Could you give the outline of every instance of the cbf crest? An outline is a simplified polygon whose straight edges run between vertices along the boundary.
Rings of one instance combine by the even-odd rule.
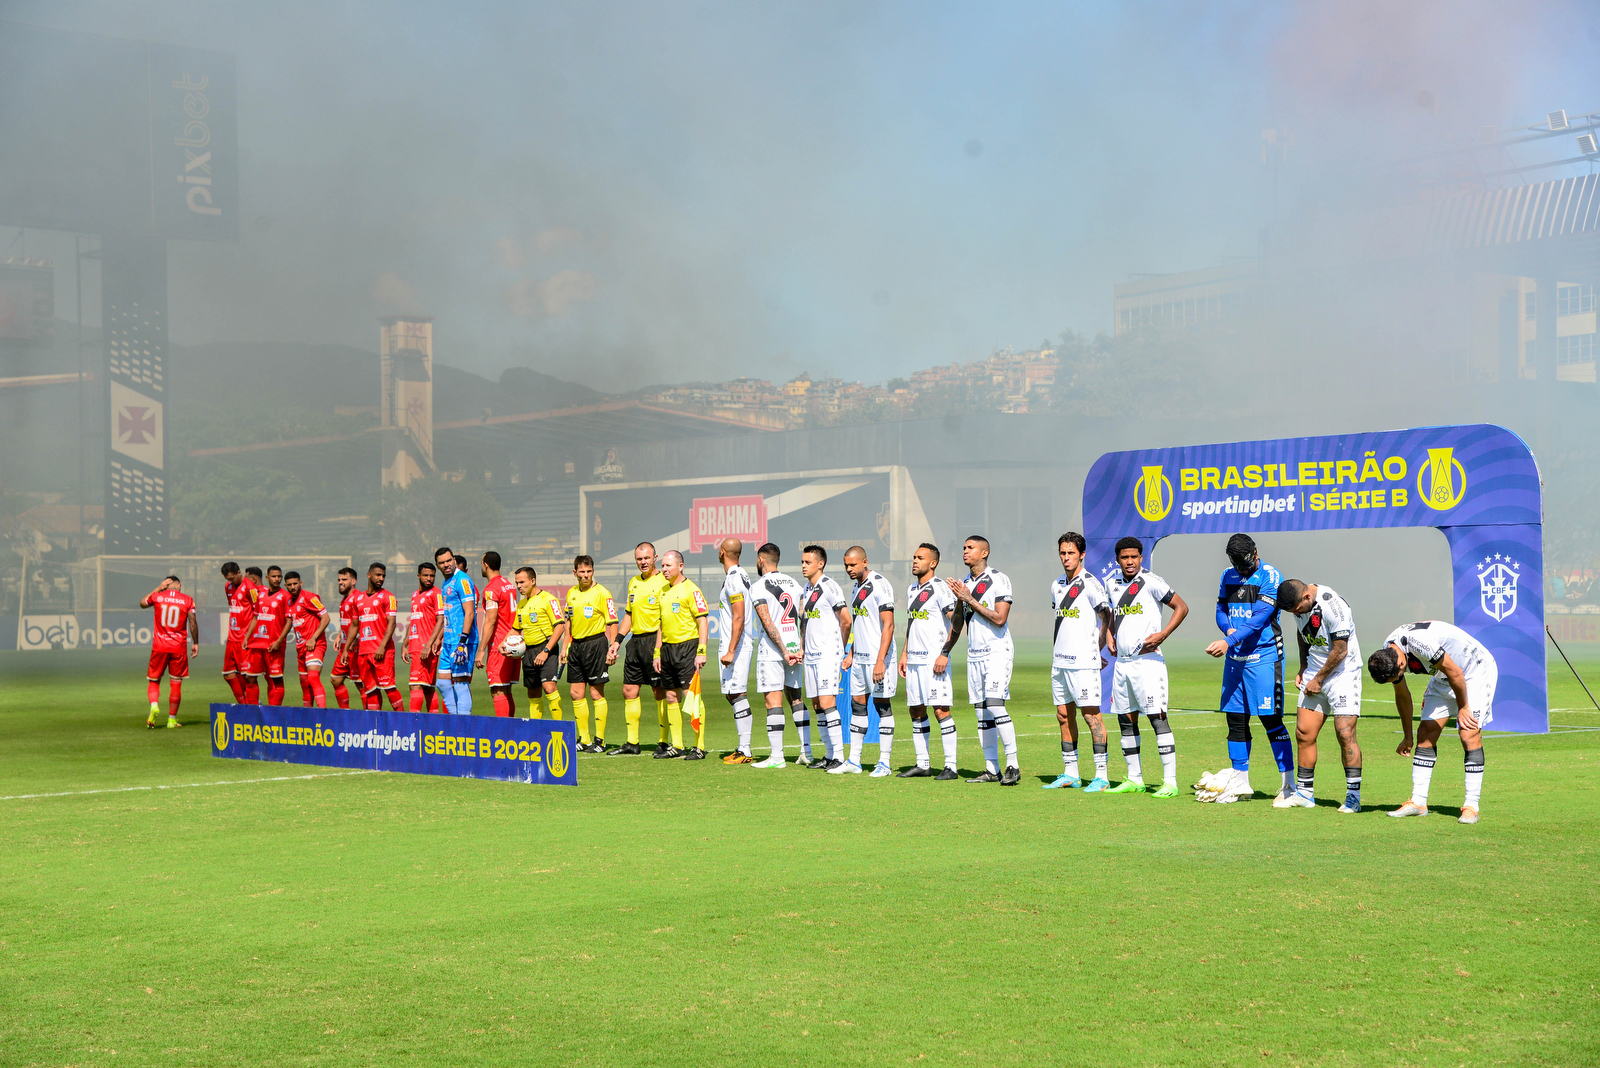
[[[1497,622],[1504,620],[1515,612],[1518,602],[1518,583],[1520,564],[1507,556],[1498,553],[1487,557],[1476,566],[1480,587],[1480,603],[1484,612]]]

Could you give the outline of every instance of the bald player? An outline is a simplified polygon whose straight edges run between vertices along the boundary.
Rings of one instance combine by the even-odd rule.
[[[852,706],[850,753],[846,763],[860,769],[863,746],[866,742],[870,699],[879,716],[879,758],[871,777],[886,777],[893,773],[890,765],[895,724],[891,703],[898,687],[897,653],[894,635],[894,593],[892,585],[884,576],[871,568],[864,547],[856,544],[845,551],[844,566],[853,583],[849,603],[853,626],[854,657],[851,665],[849,695]]]

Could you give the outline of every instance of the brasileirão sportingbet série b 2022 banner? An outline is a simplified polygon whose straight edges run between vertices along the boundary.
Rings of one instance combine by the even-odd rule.
[[[1450,546],[1454,579],[1454,622],[1483,643],[1496,658],[1499,674],[1492,726],[1497,729],[1540,733],[1548,729],[1542,552],[1542,486],[1534,456],[1519,436],[1500,426],[1478,424],[1332,436],[1249,441],[1108,453],[1095,462],[1085,481],[1083,509],[1089,564],[1098,574],[1110,574],[1115,541],[1129,535],[1144,539],[1148,563],[1153,542],[1174,534],[1220,534],[1398,527],[1436,527]],[[1364,652],[1371,652],[1384,635],[1361,631]],[[1306,574],[1291,577],[1338,586],[1337,576]],[[1404,562],[1383,562],[1403,582]]]
[[[211,704],[213,755],[217,757],[546,784],[576,785],[575,724],[569,721],[463,716],[353,709]]]

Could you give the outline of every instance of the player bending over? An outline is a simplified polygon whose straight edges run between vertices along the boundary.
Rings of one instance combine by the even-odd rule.
[[[1161,645],[1185,619],[1189,610],[1183,599],[1161,578],[1143,567],[1143,547],[1138,538],[1124,537],[1115,546],[1118,568],[1106,583],[1107,598],[1112,602],[1112,625],[1105,648],[1117,658],[1112,678],[1113,710],[1117,717],[1128,778],[1107,793],[1144,792],[1137,715],[1142,711],[1154,730],[1163,770],[1163,785],[1154,792],[1157,798],[1177,797],[1175,742],[1167,719],[1168,677]],[[1165,627],[1161,627],[1161,605],[1172,608],[1172,616]],[[1092,783],[1085,792],[1098,792]]]
[[[297,651],[297,664],[303,707],[324,707],[326,702],[325,692],[321,680],[321,670],[326,654],[326,632],[331,618],[317,593],[303,588],[302,579],[298,571],[290,571],[284,577],[284,583],[291,599],[289,616]]]
[[[747,695],[752,651],[755,638],[752,627],[753,605],[748,574],[739,564],[743,549],[740,539],[728,537],[718,544],[718,559],[726,571],[719,597],[718,628],[719,642],[720,690],[732,708],[737,737],[737,748],[722,761],[729,765],[754,763],[751,745],[753,717]]]
[[[183,682],[188,676],[189,661],[199,650],[198,622],[193,599],[181,592],[181,581],[177,575],[169,575],[149,594],[140,601],[140,608],[154,608],[154,628],[147,677],[147,693],[149,708],[146,727],[156,729],[159,713],[160,681],[164,673],[169,677],[167,728],[181,727],[178,717]]]
[[[1314,783],[1318,736],[1327,716],[1333,716],[1345,773],[1346,797],[1338,812],[1352,814],[1361,811],[1362,758],[1356,734],[1361,702],[1361,654],[1349,603],[1329,587],[1292,579],[1281,582],[1276,597],[1277,607],[1296,616],[1300,668],[1294,680],[1299,691],[1296,730],[1298,754],[1297,790],[1274,801],[1274,808],[1314,807]]]
[[[1095,773],[1091,783],[1097,792],[1107,788],[1108,739],[1100,710],[1102,652],[1112,620],[1104,586],[1084,567],[1085,537],[1069,530],[1058,539],[1059,556],[1065,573],[1051,584],[1051,601],[1055,617],[1051,682],[1058,718],[1064,767],[1064,773],[1042,787],[1046,789],[1078,788],[1084,785],[1079,775],[1077,714],[1081,712],[1091,735]]]
[[[1014,660],[1014,648],[1008,624],[1013,592],[1008,576],[988,566],[990,547],[987,538],[974,534],[963,543],[963,560],[970,572],[960,580],[945,580],[964,607],[962,618],[956,621],[957,632],[965,622],[968,646],[967,671],[969,698],[975,710],[986,771],[967,782],[1015,785],[1021,782],[1015,726],[1006,708]],[[1001,774],[998,759],[1002,744],[1005,752],[1005,770]]]
[[[588,702],[592,701],[597,719],[604,721],[608,712],[605,691],[611,665],[615,664],[620,650],[618,642],[618,619],[613,597],[606,587],[594,582],[594,560],[587,554],[575,556],[573,571],[577,584],[569,589],[566,598],[567,644],[565,658],[568,674],[569,692],[574,708],[574,717],[581,729],[586,729],[588,718]],[[607,756],[639,754],[637,718],[629,724],[629,742],[605,752]],[[559,702],[553,705],[553,718],[559,718]],[[601,752],[597,746],[588,751]]]
[[[706,660],[708,633],[708,607],[700,587],[683,575],[684,559],[677,550],[669,550],[661,557],[662,571],[669,586],[662,596],[660,625],[652,658],[652,671],[664,688],[671,739],[667,749],[656,751],[655,758],[666,759],[681,757],[687,760],[701,760],[706,756],[703,746],[704,716],[698,717],[699,733],[695,745],[685,749],[683,735],[684,711],[689,711],[692,720],[696,714],[690,687]]]
[[[444,625],[444,605],[442,593],[436,588],[437,567],[425,561],[417,567],[418,588],[411,596],[406,645],[401,654],[409,668],[409,710],[413,712],[439,711],[436,681]]]
[[[1399,626],[1367,661],[1374,682],[1393,684],[1404,736],[1396,751],[1403,756],[1413,751],[1413,704],[1405,676],[1407,672],[1433,677],[1424,692],[1413,762],[1411,797],[1389,816],[1401,817],[1426,815],[1429,790],[1437,753],[1437,743],[1447,719],[1455,715],[1465,755],[1465,783],[1464,798],[1458,823],[1477,824],[1485,764],[1481,731],[1492,721],[1492,708],[1498,677],[1497,663],[1485,647],[1459,627],[1440,621],[1422,621]]]
[[[758,768],[783,768],[788,766],[784,756],[785,704],[786,699],[798,732],[802,748],[799,764],[812,764],[809,713],[804,700],[800,619],[803,590],[795,579],[778,571],[780,552],[778,545],[768,542],[757,550],[758,579],[752,588],[755,617],[760,626],[756,663],[757,688],[764,700],[770,749],[768,758],[751,766]]]
[[[1215,620],[1224,637],[1207,645],[1207,654],[1224,659],[1221,707],[1228,724],[1228,750],[1233,776],[1216,800],[1223,803],[1253,796],[1249,773],[1252,738],[1250,724],[1251,715],[1260,717],[1282,778],[1275,796],[1285,798],[1295,792],[1293,750],[1283,719],[1283,693],[1282,678],[1283,642],[1278,618],[1277,587],[1282,578],[1276,568],[1261,562],[1254,540],[1241,532],[1229,538],[1226,551],[1232,565],[1221,574]]]
[[[913,554],[911,569],[914,579],[907,592],[907,638],[898,665],[899,675],[906,680],[906,699],[911,720],[916,765],[898,773],[898,777],[933,777],[940,781],[957,780],[957,733],[951,710],[953,689],[949,671],[949,655],[959,635],[955,624],[957,599],[950,586],[935,574],[940,557],[938,547],[923,542]],[[945,767],[936,775],[931,771],[929,708],[940,725]]]
[[[528,701],[528,718],[543,718],[547,708],[553,721],[562,718],[558,683],[561,667],[560,644],[567,626],[562,610],[552,594],[537,587],[537,572],[530,566],[522,566],[513,574],[518,597],[513,627],[522,637],[525,649],[522,659],[522,674]]]
[[[361,595],[357,589],[358,574],[352,567],[343,567],[337,572],[337,586],[340,597],[338,612],[339,642],[331,669],[330,680],[338,707],[347,709],[351,706],[346,682],[347,678],[356,677],[359,690],[359,683],[353,658],[349,652],[352,638],[358,631],[361,606]]]
[[[484,581],[481,597],[484,641],[477,653],[476,667],[484,669],[488,678],[494,712],[497,717],[507,718],[513,715],[512,687],[520,679],[521,657],[504,654],[501,647],[513,629],[517,596],[514,585],[501,574],[501,555],[493,550],[484,553],[481,560],[481,570]],[[598,733],[604,733],[602,724]]]
[[[852,659],[845,651],[849,644],[852,620],[843,591],[832,577],[824,574],[827,558],[826,549],[813,543],[802,550],[802,571],[807,583],[804,589],[801,615],[802,639],[805,651],[804,682],[806,696],[814,702],[818,729],[824,745],[824,759],[808,766],[823,768],[831,774],[861,773],[859,762],[853,768],[845,761],[841,715],[836,703],[843,671],[851,670]]]
[[[867,737],[869,696],[878,714],[879,755],[872,777],[885,777],[892,774],[891,758],[895,723],[892,706],[899,676],[894,631],[894,594],[892,585],[884,576],[870,568],[864,547],[858,545],[848,548],[844,557],[845,568],[854,583],[851,595],[853,652],[849,693],[852,703],[851,740],[849,762],[859,769],[862,765],[861,754]]]
[[[254,677],[249,673],[250,659],[248,641],[254,624],[256,600],[260,590],[248,576],[243,574],[236,562],[230,561],[221,565],[221,573],[225,581],[225,599],[229,606],[228,632],[225,638],[223,669],[223,676],[238,703],[255,704],[259,698]]]

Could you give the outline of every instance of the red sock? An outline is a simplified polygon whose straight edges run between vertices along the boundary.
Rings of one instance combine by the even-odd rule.
[[[513,713],[511,695],[507,692],[497,689],[492,692],[492,699],[496,717],[511,717]]]
[[[299,673],[299,681],[301,690],[303,707],[310,707],[312,704],[312,693],[309,681],[309,676],[304,670]]]
[[[181,701],[181,681],[175,678],[169,680],[169,714],[172,718],[177,716]]]
[[[334,681],[333,690],[338,707],[345,709],[350,709],[350,697],[346,686],[343,680],[339,679]]]
[[[274,706],[281,706],[284,700],[286,688],[282,677],[268,677],[268,704]]]
[[[381,700],[379,692],[376,690],[363,694],[363,708],[366,710],[381,710]]]
[[[259,704],[259,686],[255,676],[244,676],[243,681],[243,692],[242,703],[250,705]]]
[[[423,711],[423,707],[425,703],[425,695],[422,689],[418,688],[411,688],[409,695],[409,700],[408,709],[412,712],[418,712]]]
[[[398,689],[392,687],[384,691],[389,699],[392,709],[397,712],[405,710],[404,704]],[[381,704],[377,707],[381,708]]]
[[[431,696],[429,707],[429,711],[436,714],[442,713],[440,693],[437,687],[430,688]]]
[[[241,678],[237,674],[223,676],[235,698],[235,703],[244,704],[244,690]]]
[[[150,703],[158,703],[160,696],[160,685],[159,680],[147,680],[147,698]]]
[[[309,686],[311,693],[311,705],[315,707],[325,707],[326,703],[325,692],[321,680],[320,673],[308,674]]]

